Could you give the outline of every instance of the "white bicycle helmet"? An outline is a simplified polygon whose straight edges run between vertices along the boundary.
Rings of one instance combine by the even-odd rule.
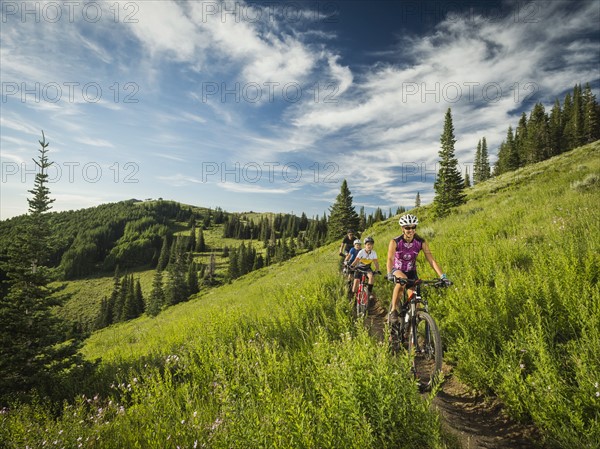
[[[418,225],[418,218],[415,216],[411,214],[407,214],[402,216],[399,220],[399,222],[400,226],[404,227],[405,226]]]
[[[354,245],[358,244],[360,245],[362,244],[360,240],[361,239],[357,239],[356,240],[355,239],[353,243]]]

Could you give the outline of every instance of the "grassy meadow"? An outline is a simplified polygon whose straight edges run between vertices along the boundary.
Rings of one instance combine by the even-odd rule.
[[[82,353],[90,360],[100,359],[97,372],[80,385],[71,384],[74,399],[57,410],[42,402],[0,411],[0,441],[8,448],[43,447],[132,448],[455,448],[454,442],[441,431],[440,418],[429,409],[430,396],[421,397],[411,378],[406,357],[390,357],[386,345],[371,338],[360,323],[354,323],[337,272],[337,243],[254,272],[224,286],[200,292],[195,299],[167,309],[154,318],[144,317],[95,332],[87,341]],[[421,223],[417,232],[428,240],[436,259],[455,285],[430,297],[430,311],[441,327],[446,360],[453,364],[455,373],[473,388],[499,396],[514,418],[536,424],[544,447],[600,448],[600,209],[600,143],[596,143],[491,180],[468,190],[468,202],[446,219],[433,220],[428,206],[414,210]],[[398,218],[378,223],[363,235],[373,235],[383,272],[389,239],[399,234]],[[392,288],[379,277],[374,289],[386,307]],[[421,259],[419,271],[423,278],[434,277],[434,271]]]
[[[567,448],[600,448],[600,207],[600,142],[490,180],[468,190],[468,202],[444,220],[431,220],[429,207],[413,210],[420,220],[419,233],[429,240],[435,258],[455,284],[448,292],[430,299],[430,309],[440,325],[445,348],[444,360],[453,362],[457,376],[475,389],[495,394],[505,403],[513,417],[534,423],[541,431],[547,446]],[[375,248],[384,255],[390,238],[399,234],[397,222],[378,223],[372,232],[381,243]],[[425,278],[436,275],[423,259],[418,272]],[[391,289],[384,287],[382,297],[389,298]]]

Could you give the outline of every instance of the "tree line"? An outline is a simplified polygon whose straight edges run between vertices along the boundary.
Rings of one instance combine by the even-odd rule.
[[[549,114],[545,109],[542,103],[536,103],[528,116],[524,111],[515,129],[509,126],[507,132],[506,139],[500,144],[497,161],[494,168],[494,176],[534,163],[544,160],[575,148],[600,139],[600,107],[588,82],[582,90],[581,84],[575,85],[572,92],[566,93],[562,105],[557,97]]]

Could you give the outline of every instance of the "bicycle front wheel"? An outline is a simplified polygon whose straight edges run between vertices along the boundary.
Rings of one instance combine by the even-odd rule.
[[[368,306],[368,291],[365,289],[363,289],[358,292],[357,297],[357,301],[356,306],[357,316],[362,316],[366,315],[367,310]]]
[[[437,325],[432,317],[426,312],[422,311],[418,311],[414,323],[410,323],[409,348],[410,353],[413,358],[413,371],[421,389],[426,390],[430,389],[436,380],[437,374],[441,372],[442,366],[442,346],[440,333]]]

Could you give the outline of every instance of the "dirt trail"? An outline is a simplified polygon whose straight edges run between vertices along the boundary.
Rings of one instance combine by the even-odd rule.
[[[538,436],[535,428],[518,423],[511,419],[504,413],[502,405],[499,400],[486,398],[483,394],[473,392],[453,375],[452,368],[444,363],[443,370],[446,376],[442,389],[433,401],[433,406],[438,412],[442,418],[443,426],[447,432],[455,437],[463,449],[518,449],[541,448]],[[376,302],[369,310],[366,324],[371,334],[378,339],[383,339],[386,311]]]

